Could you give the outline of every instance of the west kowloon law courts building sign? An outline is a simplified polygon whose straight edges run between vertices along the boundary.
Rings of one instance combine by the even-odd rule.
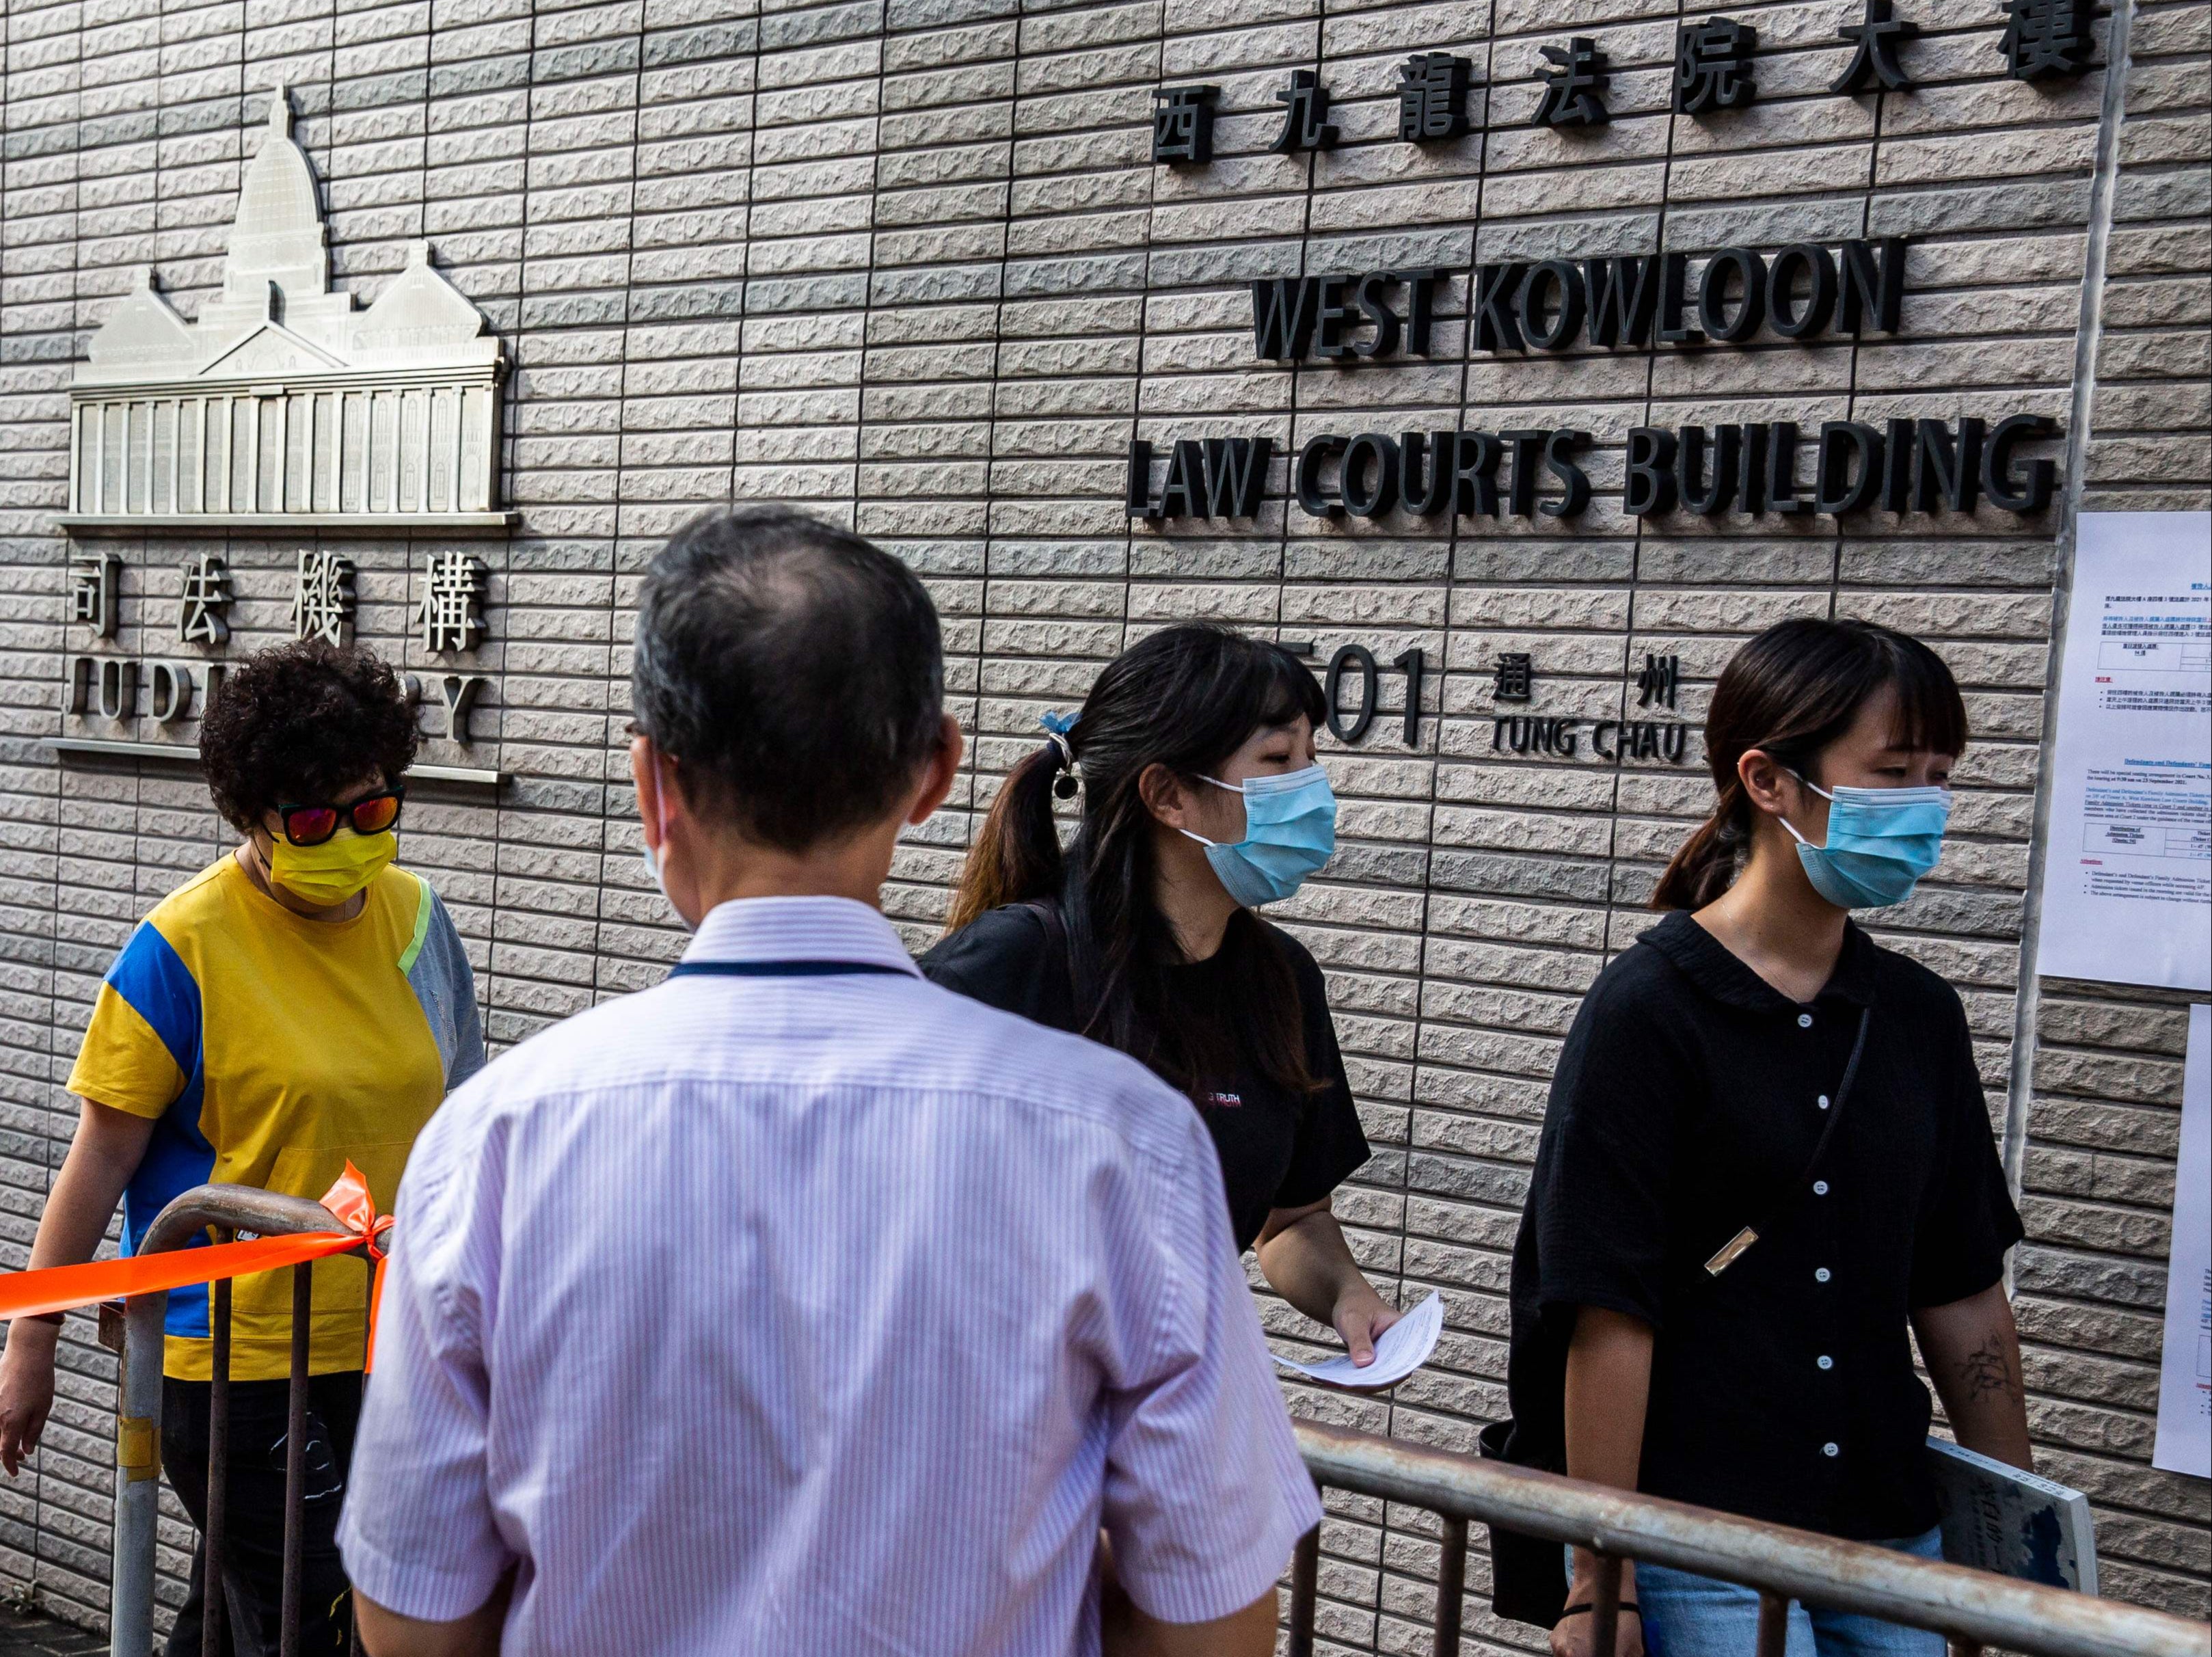
[[[1449,1307],[1437,1361],[1382,1399],[1293,1394],[1294,1408],[1459,1448],[1502,1411],[1506,1259],[1558,1043],[1595,971],[1639,930],[1654,876],[1709,798],[1698,731],[1716,673],[1744,637],[1794,613],[1869,616],[1926,636],[1958,671],[1975,725],[1944,866],[1875,930],[1960,986],[2029,1235],[2012,1261],[2042,1467],[2097,1502],[2105,1592],[2205,1614],[2206,1488],[2150,1462],[2187,994],[2040,974],[2034,923],[2050,835],[2054,649],[2081,513],[2208,506],[2208,41],[2202,0],[1792,0],[1659,12],[1624,3],[1244,6],[915,0],[781,7],[347,8],[273,21],[138,0],[117,15],[11,3],[0,110],[0,565],[7,580],[4,938],[13,1266],[75,1121],[62,1085],[100,974],[138,915],[227,845],[192,762],[199,708],[227,663],[292,636],[361,639],[421,681],[426,736],[403,855],[437,883],[469,939],[497,1041],[659,978],[681,941],[641,870],[621,760],[635,577],[675,524],[728,499],[792,501],[860,528],[922,572],[945,614],[951,688],[975,758],[960,794],[903,848],[887,902],[919,948],[999,779],[1130,639],[1185,616],[1257,629],[1304,652],[1328,691],[1343,849],[1279,915],[1322,960],[1376,1156],[1337,1203],[1376,1283]],[[65,1395],[34,1473],[4,1487],[0,1575],[71,1616],[99,1618],[112,1454],[111,1360],[70,1327]],[[1326,1634],[1348,1649],[1397,1648],[1426,1603],[1432,1543],[1378,1511],[1348,1507],[1328,1533]],[[1285,1350],[1316,1333],[1271,1300],[1261,1310]]]

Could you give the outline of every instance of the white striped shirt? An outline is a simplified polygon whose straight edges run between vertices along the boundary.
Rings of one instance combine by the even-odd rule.
[[[510,1564],[520,1567],[502,1646],[506,1657],[1092,1653],[1098,1646],[1092,1558],[1102,1523],[1130,1595],[1152,1615],[1186,1624],[1226,1615],[1270,1589],[1298,1535],[1319,1520],[1234,1251],[1214,1149],[1191,1105],[1128,1058],[927,984],[876,911],[844,899],[731,901],[708,915],[685,962],[847,961],[897,970],[840,976],[685,976],[573,1018],[494,1062],[435,1115],[409,1163],[340,1540],[352,1582],[387,1610],[444,1622],[479,1606]]]

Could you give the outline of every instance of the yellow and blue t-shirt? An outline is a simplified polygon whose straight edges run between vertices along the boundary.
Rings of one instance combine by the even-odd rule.
[[[125,1196],[124,1253],[132,1253],[161,1209],[182,1192],[206,1182],[233,1182],[311,1199],[321,1197],[350,1160],[365,1174],[379,1211],[390,1209],[413,1141],[446,1094],[483,1064],[481,1029],[466,954],[445,907],[424,880],[392,866],[376,877],[358,916],[339,923],[307,920],[273,901],[228,855],[165,898],[135,930],[106,974],[67,1086],[71,1094],[155,1121],[153,1137]],[[234,1286],[231,1375],[240,1380],[279,1378],[289,1373],[291,1290],[289,1271],[239,1279]],[[313,1270],[313,1374],[358,1369],[362,1362],[367,1268],[357,1259],[319,1261]],[[211,1373],[208,1290],[173,1290],[168,1303],[165,1373],[178,1379],[206,1380]]]

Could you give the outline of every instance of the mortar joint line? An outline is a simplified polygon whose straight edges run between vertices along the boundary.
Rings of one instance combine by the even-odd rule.
[[[1614,920],[1623,908],[1620,900],[1620,811],[1623,766],[1616,760],[1608,780],[1603,930],[1599,943],[1601,968],[1614,956]],[[1624,721],[1627,716],[1627,677],[1638,635],[1642,553],[1647,533],[1646,521],[1638,518],[1631,536],[1626,610],[1621,643],[1621,665],[1615,689],[1617,714]],[[1660,197],[1655,230],[1655,254],[1663,265],[1668,249],[1667,236],[1677,116],[1670,96],[1666,114],[1666,136],[1662,163]],[[1656,423],[1656,372],[1660,343],[1655,336],[1645,353],[1645,422]],[[1676,0],[1678,21],[1687,14],[1686,0]]]
[[[2103,329],[2103,295],[2119,166],[2119,137],[2124,121],[2135,0],[2112,0],[2107,33],[2105,76],[2090,182],[2083,268],[2064,455],[2060,529],[2054,548],[2052,587],[2036,779],[2031,816],[2028,865],[2024,877],[2010,1063],[2001,1151],[2008,1187],[2016,1198],[2022,1189],[2029,1114],[2032,1108],[2041,994],[2039,968],[2042,886],[2048,865],[2055,750],[2081,505],[2086,492],[2098,363]],[[2013,1287],[2015,1249],[2007,1255],[2005,1281],[2008,1293]]]
[[[1016,9],[1008,95],[1005,193],[1001,201],[998,278],[993,305],[991,373],[988,383],[980,568],[975,618],[975,676],[970,718],[972,737],[965,760],[968,786],[963,816],[963,859],[975,843],[981,769],[985,642],[990,609],[992,554],[996,536],[996,486],[999,456],[1000,410],[1006,295],[1011,265],[1012,197],[1016,177],[1015,157],[1018,145],[1023,26],[1027,12]]]
[[[1135,362],[1129,440],[1133,445],[1144,420],[1144,389],[1146,381],[1152,292],[1154,217],[1158,207],[1158,183],[1160,163],[1152,160],[1146,165],[1146,193],[1141,268],[1137,294]],[[1127,647],[1135,573],[1137,537],[1134,519],[1125,517],[1123,533],[1125,549],[1121,582],[1121,611],[1117,634],[1117,651]],[[1164,0],[1153,0],[1158,22],[1157,52],[1152,79],[1156,86],[1165,81],[1169,22]]]
[[[1455,498],[1447,524],[1440,658],[1436,673],[1437,708],[1434,729],[1435,749],[1429,766],[1425,840],[1421,857],[1421,895],[1415,941],[1414,1000],[1403,1140],[1400,1153],[1396,1276],[1400,1310],[1407,1309],[1412,1162],[1415,1154],[1415,1126],[1420,1107],[1429,949],[1432,939],[1437,823],[1440,803],[1455,593],[1462,536]],[[1476,155],[1475,206],[1469,229],[1466,300],[1463,305],[1458,387],[1454,416],[1455,430],[1462,429],[1468,416],[1474,328],[1474,292],[1483,205],[1486,200],[1489,154],[1495,122],[1497,0],[1489,0],[1483,33],[1482,119]],[[1400,1407],[1393,1387],[1385,1404],[1384,1435],[1394,1436]],[[1376,1615],[1380,1622],[1383,1572],[1376,1573]],[[1380,1527],[1386,1539],[1391,1529],[1387,1505]],[[1431,469],[1443,463],[1441,455],[1431,454]]]
[[[634,320],[638,179],[645,107],[642,83],[647,28],[646,7],[639,3],[630,106],[630,162],[629,171],[629,233],[623,240],[623,329],[618,366],[611,532],[607,545],[607,621],[602,687],[603,730],[596,781],[600,823],[598,854],[600,877],[592,893],[593,964],[590,995],[595,1005],[610,986],[602,981],[606,950],[603,948],[609,884],[606,879],[609,835],[613,819],[613,803],[621,790],[621,772],[613,757],[617,750],[614,737],[616,632],[621,609],[619,597],[628,525],[626,439],[629,429],[629,344]],[[511,607],[514,576],[511,537],[507,544],[508,594]],[[501,735],[504,738],[505,700],[502,696]]]

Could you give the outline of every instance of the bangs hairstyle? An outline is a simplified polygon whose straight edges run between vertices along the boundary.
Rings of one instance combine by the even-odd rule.
[[[1063,853],[1051,800],[1065,759],[1057,744],[1047,741],[1009,774],[969,856],[947,923],[951,932],[1005,904],[1048,899],[1059,903],[1066,928],[1082,1033],[1133,1054],[1188,1089],[1230,1062],[1231,1043],[1243,1040],[1262,1073],[1299,1091],[1310,1090],[1295,975],[1274,937],[1246,910],[1233,916],[1223,948],[1237,950],[1247,969],[1237,975],[1237,1030],[1218,1030],[1191,1022],[1166,994],[1163,968],[1183,959],[1173,932],[1155,903],[1154,821],[1138,789],[1144,772],[1158,764],[1196,788],[1259,731],[1327,718],[1322,690],[1310,668],[1280,646],[1217,625],[1189,624],[1163,629],[1122,652],[1101,672],[1066,739],[1081,778],[1081,827]]]
[[[1718,796],[1713,810],[1671,860],[1650,901],[1656,909],[1698,909],[1718,898],[1733,883],[1739,859],[1749,846],[1753,810],[1737,774],[1741,756],[1754,750],[1817,783],[1820,755],[1850,728],[1869,701],[1887,689],[1895,695],[1895,720],[1890,740],[1898,749],[1960,756],[1970,735],[1962,697],[1948,666],[1926,645],[1892,628],[1858,620],[1800,617],[1778,624],[1748,641],[1727,664],[1716,687],[1705,725],[1707,761]]]

